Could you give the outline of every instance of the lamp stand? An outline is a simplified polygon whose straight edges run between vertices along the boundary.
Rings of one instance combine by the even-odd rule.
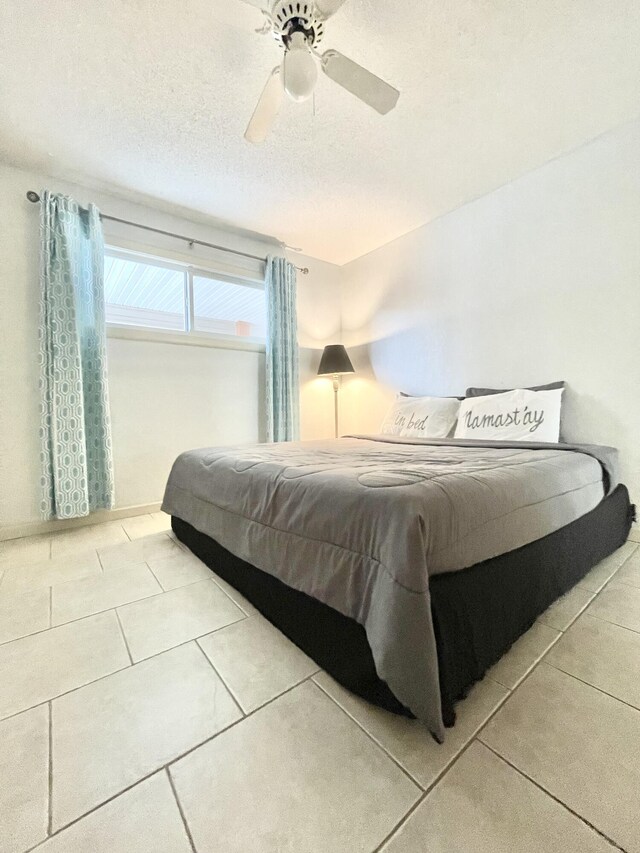
[[[339,378],[338,374],[334,374],[333,377],[334,403],[335,427],[335,438],[338,438],[338,400],[339,382]]]

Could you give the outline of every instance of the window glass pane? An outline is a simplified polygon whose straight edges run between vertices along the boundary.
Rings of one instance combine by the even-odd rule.
[[[199,331],[235,336],[266,339],[266,317],[264,289],[202,276],[193,275],[194,328]]]
[[[105,294],[107,322],[119,324],[170,330],[185,330],[185,272],[167,268],[146,260],[133,260],[105,255]]]

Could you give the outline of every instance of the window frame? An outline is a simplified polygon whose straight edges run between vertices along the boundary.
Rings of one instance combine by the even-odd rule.
[[[266,340],[260,337],[231,335],[195,329],[194,296],[193,281],[194,277],[216,280],[264,291],[265,287],[264,281],[253,277],[220,272],[214,266],[201,263],[195,264],[174,260],[145,251],[120,247],[106,242],[103,255],[131,261],[145,263],[184,273],[184,328],[180,330],[176,329],[163,329],[144,325],[117,323],[106,320],[107,336],[112,338],[215,347],[265,352]]]

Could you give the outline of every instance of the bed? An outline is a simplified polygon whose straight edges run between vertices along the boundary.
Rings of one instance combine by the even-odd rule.
[[[390,710],[420,718],[440,742],[455,719],[454,705],[555,599],[566,592],[594,565],[626,541],[633,513],[626,488],[618,482],[615,450],[600,446],[444,439],[410,439],[388,436],[352,436],[336,440],[193,450],[180,455],[171,469],[163,504],[177,536],[211,568],[245,595],[262,613],[347,688]]]

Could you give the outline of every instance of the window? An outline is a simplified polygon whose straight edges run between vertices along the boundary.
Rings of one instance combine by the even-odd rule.
[[[265,339],[266,335],[265,301],[263,287],[252,287],[229,280],[221,280],[215,277],[194,273],[193,280],[194,329],[213,333]]]
[[[105,286],[106,318],[108,323],[178,331],[186,331],[185,290],[185,270],[174,266],[157,263],[149,260],[139,260],[121,254],[115,255],[105,254]]]
[[[108,323],[164,331],[264,340],[266,336],[266,314],[263,283],[246,280],[124,251],[109,249],[105,253],[105,286],[106,318]]]

